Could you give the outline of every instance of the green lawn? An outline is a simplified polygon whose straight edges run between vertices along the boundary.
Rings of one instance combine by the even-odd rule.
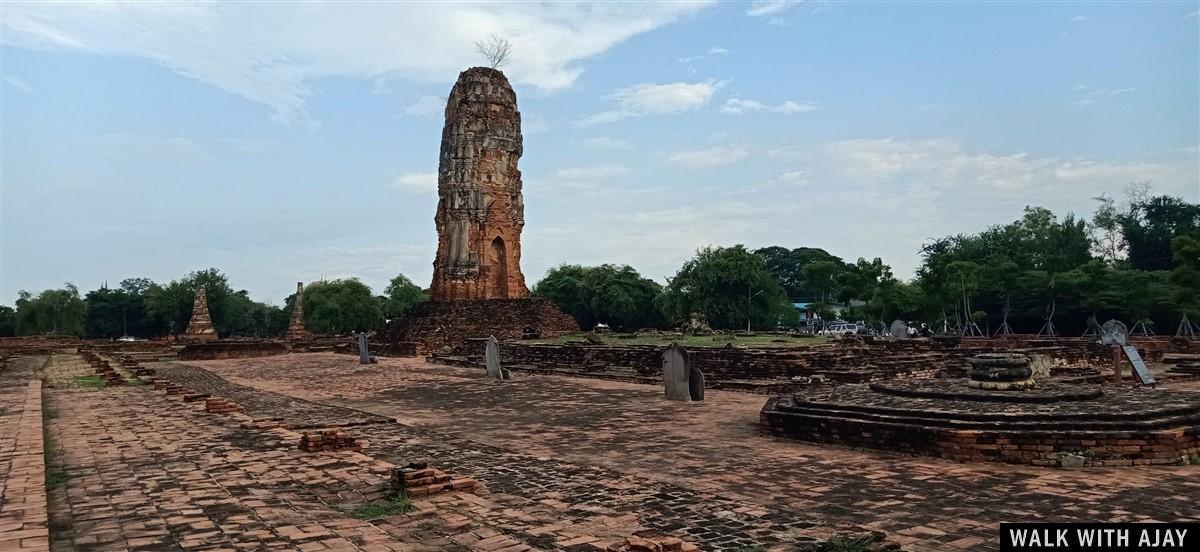
[[[731,335],[689,336],[618,334],[598,334],[594,336],[609,345],[639,345],[666,346],[675,341],[685,347],[724,347],[731,344],[736,347],[785,347],[803,345],[818,345],[827,343],[829,339],[823,336],[807,337],[794,337],[775,335],[735,336]],[[528,341],[526,343],[547,344],[587,343],[584,333],[554,338]]]

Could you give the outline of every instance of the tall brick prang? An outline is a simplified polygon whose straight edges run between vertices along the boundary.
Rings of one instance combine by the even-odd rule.
[[[301,339],[311,337],[311,333],[304,327],[303,298],[303,282],[297,282],[297,288],[292,311],[291,319],[287,330],[286,337],[292,339]]]
[[[447,104],[441,145],[438,178],[439,201],[435,218],[439,240],[430,292],[432,300],[505,299],[526,298],[529,294],[520,266],[520,237],[524,225],[521,175],[517,165],[523,151],[521,128],[515,93],[502,72],[493,68],[475,67],[463,71],[451,91]]]
[[[208,307],[205,287],[199,287],[195,293],[194,304],[192,314],[187,328],[184,335],[184,339],[195,341],[213,341],[218,339],[218,335],[212,322]]]

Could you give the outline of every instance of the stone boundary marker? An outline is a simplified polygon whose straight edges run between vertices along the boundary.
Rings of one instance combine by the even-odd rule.
[[[0,550],[7,552],[46,552],[50,551],[44,456],[42,397],[42,382],[35,378],[28,385],[17,431],[14,451],[0,451],[0,454],[11,453],[12,459],[11,467],[3,493],[4,510],[0,514]]]

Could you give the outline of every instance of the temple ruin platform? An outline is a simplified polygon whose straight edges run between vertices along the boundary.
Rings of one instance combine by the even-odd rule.
[[[967,461],[983,461],[1054,465],[1076,462],[1084,465],[1127,466],[1151,464],[1185,464],[1200,454],[1200,393],[1161,389],[1118,387],[1104,388],[1046,381],[1027,391],[992,391],[967,387],[964,380],[941,379],[901,381],[819,388],[771,397],[760,412],[763,425],[780,434],[805,441],[868,448]]]

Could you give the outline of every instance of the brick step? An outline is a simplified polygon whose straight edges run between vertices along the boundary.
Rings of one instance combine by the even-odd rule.
[[[411,463],[405,466],[392,468],[390,484],[394,491],[413,497],[422,496],[443,492],[451,492],[458,491],[472,493],[476,491],[480,486],[476,480],[468,478],[457,478],[452,475],[430,467],[425,463]]]

